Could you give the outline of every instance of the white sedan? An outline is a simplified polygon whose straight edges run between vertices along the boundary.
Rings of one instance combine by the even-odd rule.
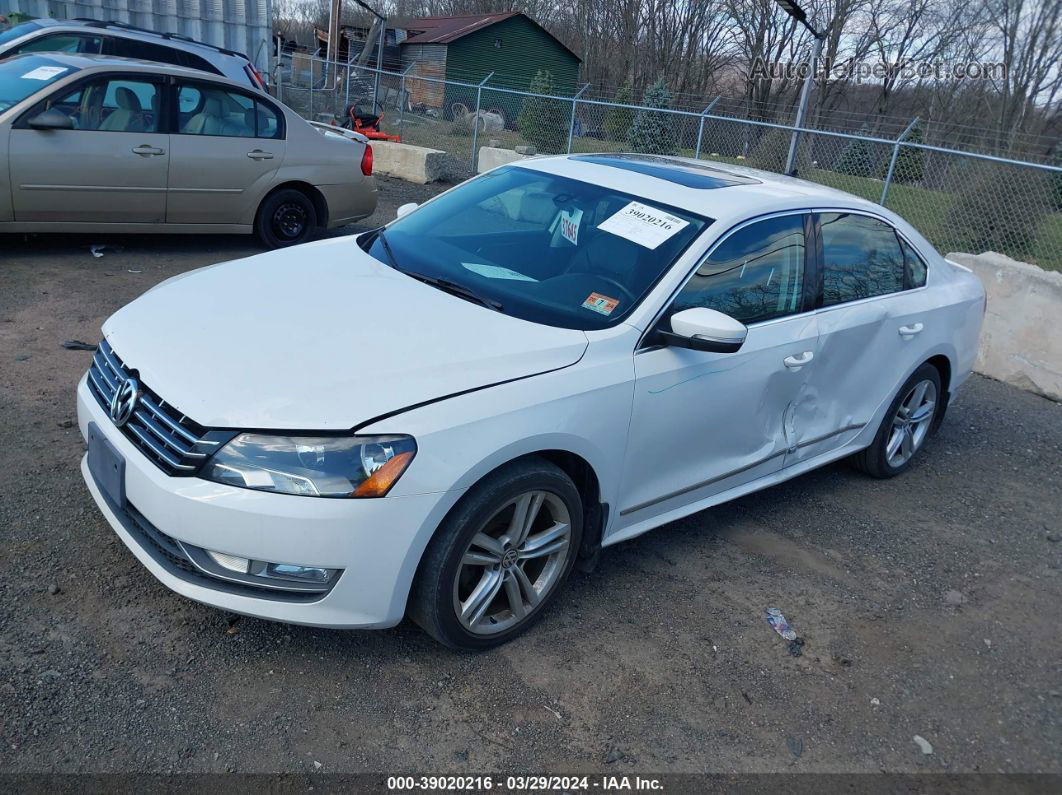
[[[78,390],[79,425],[89,445],[81,467],[90,491],[114,530],[152,573],[177,593],[227,610],[287,622],[333,627],[389,627],[409,616],[444,645],[474,650],[505,643],[541,617],[576,563],[591,567],[601,548],[844,457],[875,477],[892,477],[909,468],[973,366],[985,304],[983,287],[967,269],[943,259],[911,225],[878,205],[810,183],[746,169],[640,155],[579,155],[524,160],[459,185],[380,229],[235,261],[172,278],[120,310],[104,324],[104,340]]]

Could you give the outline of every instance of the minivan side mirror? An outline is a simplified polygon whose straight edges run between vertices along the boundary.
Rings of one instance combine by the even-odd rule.
[[[396,211],[396,219],[401,218],[419,207],[418,203],[414,203],[410,202],[399,206]]]
[[[29,127],[40,130],[53,129],[73,129],[74,125],[71,117],[56,108],[49,108],[34,116],[28,120]]]
[[[747,327],[739,321],[721,312],[706,307],[694,307],[676,313],[670,317],[671,333],[661,330],[659,333],[665,345],[689,348],[695,350],[719,353],[735,353],[742,347],[747,335]]]

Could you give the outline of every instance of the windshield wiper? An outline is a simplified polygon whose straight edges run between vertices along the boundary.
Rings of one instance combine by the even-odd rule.
[[[503,312],[503,306],[500,302],[480,294],[465,285],[440,277],[435,277],[402,268],[399,264],[395,255],[384,234],[384,226],[370,232],[375,232],[375,239],[379,241],[384,249],[391,267],[413,278],[456,296],[473,302],[499,312]]]
[[[439,277],[435,277],[399,268],[395,268],[413,278],[456,296],[473,302],[499,312],[503,312],[503,306],[500,302],[480,294],[467,286]]]

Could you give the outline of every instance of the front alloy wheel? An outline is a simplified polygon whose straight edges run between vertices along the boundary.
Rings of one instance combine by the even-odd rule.
[[[455,649],[478,650],[499,646],[530,628],[543,614],[572,569],[580,547],[583,521],[581,497],[570,477],[554,463],[537,456],[529,456],[503,466],[477,484],[453,508],[436,531],[421,560],[409,600],[409,616],[437,640]]]
[[[558,496],[545,491],[530,491],[517,496],[490,518],[472,538],[463,555],[453,586],[454,608],[463,627],[472,633],[486,635],[502,632],[523,620],[542,603],[564,574],[570,545],[571,522],[567,508]]]

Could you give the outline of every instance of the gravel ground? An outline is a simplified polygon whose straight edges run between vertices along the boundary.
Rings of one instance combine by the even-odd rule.
[[[0,490],[0,770],[8,772],[136,771],[375,772],[798,772],[1062,772],[1062,672],[1057,617],[1062,598],[1062,406],[975,376],[914,468],[899,479],[875,482],[840,464],[696,515],[604,552],[597,572],[573,577],[559,605],[528,635],[490,654],[460,655],[443,650],[410,624],[379,632],[325,631],[240,618],[182,599],[156,582],[113,535],[94,507],[77,470],[83,447],[75,422],[73,389],[92,354],[61,349],[63,339],[97,340],[102,319],[155,283],[177,272],[257,252],[251,239],[216,237],[0,237],[0,464],[7,478]],[[380,212],[351,232],[391,217],[396,206],[434,191],[383,179]],[[807,641],[797,658],[763,620],[765,607],[779,606]],[[87,248],[96,242],[117,247],[94,259]],[[925,754],[914,735],[933,747]]]

